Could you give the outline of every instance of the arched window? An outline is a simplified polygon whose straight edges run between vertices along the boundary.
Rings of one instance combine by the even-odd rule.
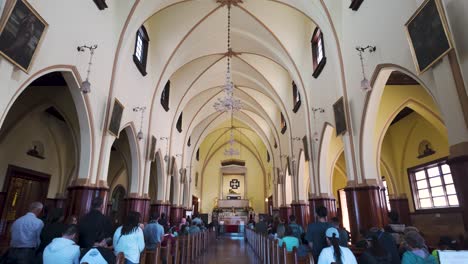
[[[181,113],[177,121],[176,126],[177,131],[180,133],[182,132],[182,119],[183,113]]]
[[[137,67],[144,77],[147,74],[146,69],[148,52],[149,40],[148,34],[144,26],[141,26],[137,32],[136,35],[135,49],[133,57],[133,59]]]
[[[165,110],[166,112],[169,111],[169,104],[170,86],[170,80],[168,80],[162,92],[160,101],[162,106]]]
[[[287,125],[284,117],[282,113],[281,114],[281,133],[283,134],[285,133],[287,129]]]
[[[313,77],[317,78],[320,74],[324,67],[326,63],[325,49],[324,46],[323,34],[321,30],[317,27],[314,32],[312,36],[311,43],[312,48],[313,66]]]
[[[292,84],[293,96],[293,103],[294,107],[293,108],[293,112],[296,113],[300,107],[301,105],[301,96],[298,90],[297,86],[293,80]]]

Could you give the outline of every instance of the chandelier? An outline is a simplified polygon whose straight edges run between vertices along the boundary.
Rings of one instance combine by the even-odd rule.
[[[231,64],[231,58],[234,53],[233,53],[231,45],[231,5],[228,5],[228,9],[227,42],[227,51],[226,55],[227,59],[227,66],[225,80],[225,84],[223,88],[224,92],[224,97],[218,98],[214,105],[213,105],[216,111],[221,113],[226,112],[231,112],[238,111],[242,109],[242,105],[241,101],[233,97],[234,89],[234,85],[232,81]]]
[[[234,134],[233,117],[233,113],[231,110],[231,119],[230,136],[229,145],[229,149],[225,149],[224,154],[226,156],[235,156],[240,155],[240,151],[234,148],[235,139],[234,138]]]

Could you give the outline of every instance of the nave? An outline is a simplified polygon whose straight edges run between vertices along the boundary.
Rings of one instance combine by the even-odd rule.
[[[253,250],[252,247],[249,246],[244,237],[232,237],[227,236],[223,237],[220,237],[209,246],[206,252],[196,260],[195,264],[216,264],[220,263],[227,264],[258,264],[262,263]]]

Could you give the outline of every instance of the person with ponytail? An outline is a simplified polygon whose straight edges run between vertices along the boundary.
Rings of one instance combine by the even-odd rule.
[[[115,232],[113,238],[115,253],[116,254],[123,252],[125,257],[125,264],[134,264],[139,263],[140,259],[140,254],[145,248],[144,235],[139,223],[140,219],[140,213],[134,211],[130,211],[127,217],[124,225],[119,227]]]
[[[318,264],[328,264],[332,263],[341,264],[358,264],[355,257],[349,248],[345,247],[341,247],[339,244],[339,232],[335,227],[331,227],[326,230],[325,234],[327,243],[328,243],[329,247],[323,248],[319,256],[318,260]]]

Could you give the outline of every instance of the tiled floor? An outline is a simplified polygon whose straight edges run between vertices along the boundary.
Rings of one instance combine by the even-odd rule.
[[[216,264],[220,263],[225,264],[261,264],[260,260],[256,257],[251,247],[245,242],[244,237],[221,237],[214,242],[203,255],[199,257],[195,263],[200,264]]]

